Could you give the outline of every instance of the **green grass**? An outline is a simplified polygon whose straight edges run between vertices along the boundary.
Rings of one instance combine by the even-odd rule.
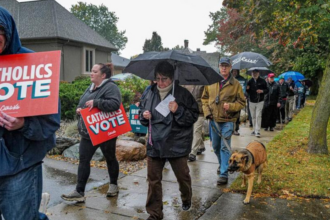
[[[289,197],[294,196],[325,198],[330,198],[330,155],[313,155],[307,153],[308,136],[310,128],[310,123],[313,107],[311,106],[307,106],[301,110],[299,114],[294,117],[293,121],[288,124],[271,142],[267,144],[268,165],[264,172],[262,183],[258,186],[256,183],[256,177],[253,191],[255,195],[262,194],[273,196]],[[241,188],[242,178],[237,178],[230,187],[232,191],[239,192],[245,192],[247,187]],[[329,122],[327,133],[327,140],[328,148],[330,145],[330,124]]]

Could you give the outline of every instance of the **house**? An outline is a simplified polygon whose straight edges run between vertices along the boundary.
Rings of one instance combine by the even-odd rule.
[[[200,56],[209,63],[210,66],[214,68],[217,72],[219,72],[219,68],[218,64],[221,54],[217,52],[212,53],[208,53],[205,51],[201,51],[198,47],[196,51],[193,51],[193,50],[189,48],[189,42],[188,40],[184,40],[184,49],[178,51],[182,52],[180,53],[191,54],[196,54]]]
[[[102,63],[111,62],[111,52],[119,50],[108,41],[93,30],[54,0],[41,0],[25,2],[18,2],[15,0],[0,0],[0,6],[4,7],[11,13],[15,20],[21,40],[22,45],[37,52],[58,50],[62,50],[61,65],[61,70],[60,79],[66,81],[72,81],[78,76],[90,73],[92,66],[96,63]]]
[[[122,73],[123,69],[129,64],[130,60],[126,58],[120,56],[114,53],[112,53],[111,57],[113,65],[114,65],[114,73],[113,75]]]

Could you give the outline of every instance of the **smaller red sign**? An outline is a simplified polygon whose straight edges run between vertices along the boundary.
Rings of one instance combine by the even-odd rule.
[[[128,119],[125,111],[121,103],[120,109],[116,111],[112,112],[103,112],[97,108],[93,108],[90,112],[88,108],[82,110],[80,112],[87,129],[92,142],[93,146],[95,146],[120,135],[128,132],[132,130]]]

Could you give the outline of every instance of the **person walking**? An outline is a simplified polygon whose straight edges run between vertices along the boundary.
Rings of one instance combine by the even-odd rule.
[[[186,211],[190,209],[191,205],[192,190],[188,164],[188,156],[191,151],[193,136],[193,127],[198,118],[199,113],[198,108],[198,104],[188,90],[180,86],[178,82],[174,82],[174,68],[168,61],[162,61],[156,65],[154,73],[156,84],[152,86],[146,95],[145,99],[140,102],[140,113],[139,117],[141,124],[149,128],[149,135],[147,143],[147,167],[148,191],[146,205],[146,210],[149,215],[148,220],[163,219],[163,206],[162,197],[163,193],[162,186],[162,173],[166,160],[168,160],[178,181],[179,189],[181,193],[182,209]],[[169,96],[174,96],[176,101],[170,101],[168,105],[169,114],[165,116],[156,110],[156,106]],[[174,94],[172,94],[173,90],[173,86],[175,86]]]
[[[8,167],[0,166],[2,175],[0,175],[0,219],[13,220],[24,220],[41,219],[46,220],[49,218],[43,213],[39,213],[39,207],[41,202],[43,182],[42,171],[42,161],[48,151],[55,147],[55,132],[60,128],[60,102],[57,114],[46,115],[26,117],[13,117],[0,110],[0,135],[1,139],[0,148],[0,163],[10,159]],[[7,55],[29,53],[34,52],[22,46],[18,33],[14,19],[6,9],[0,6],[0,56]],[[13,169],[18,163],[23,165]]]
[[[231,153],[231,138],[234,128],[234,124],[239,116],[239,112],[246,105],[246,101],[241,84],[230,74],[231,66],[230,58],[226,57],[222,57],[219,62],[220,73],[224,79],[220,82],[209,86],[205,86],[202,98],[204,116],[211,121],[212,146],[217,157],[220,167],[220,171],[217,184],[226,184],[228,181],[228,163]]]
[[[186,89],[192,94],[198,104],[199,111],[199,115],[198,119],[194,124],[193,138],[192,149],[189,155],[188,160],[188,161],[192,162],[196,160],[196,155],[200,155],[201,154],[205,151],[205,147],[203,138],[203,134],[202,130],[204,122],[204,118],[203,113],[201,98],[204,88],[204,86],[198,85],[187,85],[182,87],[186,88]]]
[[[254,131],[250,134],[257,136],[255,137],[259,137],[261,136],[260,132],[262,116],[262,111],[264,104],[264,96],[267,92],[268,94],[268,89],[267,84],[265,80],[259,77],[259,70],[255,68],[252,72],[252,77],[247,83],[247,85],[246,90],[249,95],[249,106],[252,118],[253,130]]]
[[[280,77],[278,85],[279,85],[280,91],[280,104],[278,115],[278,119],[280,123],[285,123],[285,118],[286,114],[285,109],[286,104],[287,96],[289,89],[289,88],[288,84],[284,81],[284,76]]]
[[[247,80],[243,77],[240,75],[240,71],[236,69],[233,69],[232,72],[233,77],[235,77],[238,81],[242,87],[244,95],[245,93],[246,95],[246,86]],[[235,135],[239,136],[240,135],[239,131],[240,121],[241,110],[239,113],[239,117],[237,119],[237,121],[236,121],[234,130],[233,135]],[[245,113],[246,115],[246,110]]]
[[[110,181],[109,188],[107,192],[107,196],[116,196],[119,191],[117,183],[119,172],[119,165],[116,156],[116,138],[111,139],[96,146],[93,146],[89,134],[80,114],[80,111],[85,108],[92,109],[94,106],[104,112],[112,112],[118,110],[121,104],[121,94],[118,87],[110,78],[112,74],[113,65],[110,63],[106,64],[100,63],[93,66],[91,72],[90,79],[92,83],[81,97],[76,111],[78,119],[78,130],[81,137],[79,148],[79,161],[77,183],[75,190],[68,194],[64,194],[60,197],[64,200],[68,201],[85,202],[85,189],[90,173],[90,162],[96,150],[100,147],[103,154],[106,160]]]
[[[278,108],[280,107],[280,90],[279,86],[274,80],[275,75],[274,73],[270,73],[269,75],[268,73],[268,79],[267,83],[268,87],[268,92],[265,96],[264,102],[264,106],[262,114],[262,126],[265,130],[266,131],[274,131],[274,129],[276,125],[276,121],[278,112]]]
[[[291,121],[292,119],[292,115],[293,115],[295,95],[294,93],[295,83],[290,76],[287,83],[289,88],[287,94],[287,99],[285,107],[286,119],[287,121]]]
[[[296,90],[298,95],[297,106],[297,110],[300,110],[303,106],[304,102],[303,104],[305,97],[306,89],[305,82],[300,80],[296,83],[296,87],[295,90]]]

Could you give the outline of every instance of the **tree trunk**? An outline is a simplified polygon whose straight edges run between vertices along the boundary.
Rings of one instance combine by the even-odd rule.
[[[327,62],[325,70],[322,81],[313,111],[312,116],[310,128],[308,147],[308,152],[314,154],[328,154],[327,139],[327,127],[330,115],[330,104],[329,100],[330,94],[330,53],[327,58]]]

